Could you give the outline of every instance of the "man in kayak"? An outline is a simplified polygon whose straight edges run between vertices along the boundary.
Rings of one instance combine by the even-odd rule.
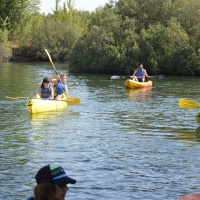
[[[64,97],[67,97],[68,95],[68,88],[66,82],[66,76],[67,75],[63,74],[61,75],[58,77],[59,76],[54,76],[49,79],[50,81],[50,82],[54,83],[55,91],[54,95],[55,99],[59,100]]]
[[[54,93],[53,88],[50,86],[49,81],[49,80],[46,76],[43,80],[43,81],[40,88],[38,90],[35,98],[36,98],[40,99],[38,98],[49,99],[54,99]]]
[[[132,76],[129,77],[135,81],[140,82],[145,82],[146,77],[147,78],[150,78],[150,75],[149,77],[146,71],[143,67],[143,64],[140,63],[138,66],[138,67],[134,72]]]
[[[64,200],[66,194],[69,189],[67,185],[68,184],[75,184],[76,180],[71,178],[67,175],[62,167],[57,164],[50,164],[43,167],[36,173],[35,177],[37,185],[34,189],[34,197],[32,196],[26,199],[27,200],[44,200],[48,199],[55,200]]]

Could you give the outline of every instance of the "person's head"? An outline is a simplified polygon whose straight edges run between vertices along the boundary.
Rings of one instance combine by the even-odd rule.
[[[41,86],[47,89],[48,87],[49,89],[49,80],[46,76],[43,80],[42,85]]]
[[[139,63],[138,66],[139,69],[142,69],[143,68],[143,64],[141,63]]]
[[[65,82],[66,84],[66,76],[67,75],[64,74],[60,75],[61,82],[64,84]]]
[[[70,184],[75,184],[76,182],[77,181],[73,179],[68,176],[67,175],[62,167],[56,164],[51,164],[43,167],[39,170],[35,176],[36,181],[37,185],[34,190],[35,199],[38,200],[64,200],[64,198],[68,189],[67,184],[72,183]]]

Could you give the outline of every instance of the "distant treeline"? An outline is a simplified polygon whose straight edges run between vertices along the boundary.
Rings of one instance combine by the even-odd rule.
[[[136,0],[111,0],[103,7],[96,8],[95,12],[81,11],[74,9],[75,1],[71,0],[66,0],[63,5],[59,5],[60,0],[55,0],[56,4],[53,14],[43,14],[39,13],[39,0],[16,0],[11,3],[10,0],[2,0],[0,3],[0,60],[6,60],[47,61],[48,57],[45,53],[44,48],[48,49],[54,61],[66,61],[71,71],[78,72],[124,74],[131,74],[138,63],[143,63],[145,69],[147,69],[149,74],[182,75],[200,75],[200,0],[150,0],[146,1]]]

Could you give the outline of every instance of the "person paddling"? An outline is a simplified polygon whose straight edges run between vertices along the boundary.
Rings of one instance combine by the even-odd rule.
[[[68,95],[68,88],[66,82],[66,76],[67,75],[64,74],[60,75],[60,79],[57,75],[52,77],[48,80],[50,80],[50,82],[54,83],[55,89],[55,94],[54,92],[55,99],[59,100],[63,98],[63,97],[67,97]]]
[[[38,90],[35,98],[36,98],[40,99],[38,98],[49,99],[54,99],[54,93],[53,88],[50,86],[49,81],[49,80],[46,76],[43,80],[43,81],[40,88]]]
[[[149,77],[146,71],[143,67],[143,64],[140,63],[138,66],[138,67],[134,72],[132,76],[129,77],[135,81],[140,82],[145,82],[145,78],[150,78],[150,75]]]

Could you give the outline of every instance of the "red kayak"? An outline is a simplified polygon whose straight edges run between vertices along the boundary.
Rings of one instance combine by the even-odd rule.
[[[178,200],[200,200],[200,194],[199,193],[197,194],[187,194],[179,198]]]

